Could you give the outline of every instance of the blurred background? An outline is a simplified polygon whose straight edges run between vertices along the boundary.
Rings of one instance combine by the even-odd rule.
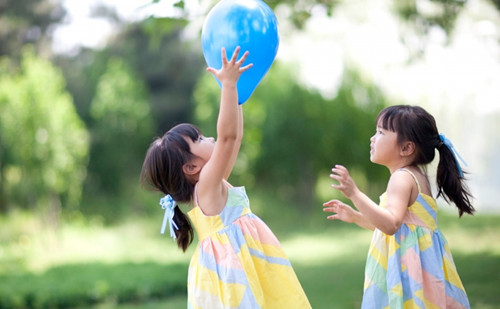
[[[0,0],[0,308],[186,308],[187,267],[193,247],[184,255],[168,237],[159,234],[163,214],[158,204],[160,196],[143,188],[139,181],[140,168],[149,143],[176,123],[187,122],[197,123],[206,136],[214,136],[220,91],[212,76],[206,70],[199,37],[204,19],[217,0]],[[253,209],[278,235],[314,308],[360,308],[364,263],[371,233],[341,222],[327,222],[321,203],[341,196],[330,188],[329,169],[336,163],[348,166],[359,187],[376,201],[384,190],[389,175],[386,169],[369,162],[369,138],[374,134],[376,114],[387,105],[408,104],[421,105],[435,116],[440,132],[450,138],[467,163],[466,169],[477,215],[458,219],[456,208],[440,201],[440,225],[448,241],[473,308],[499,308],[500,250],[499,232],[500,144],[500,2],[496,0],[401,0],[397,1],[339,0],[277,0],[265,1],[274,11],[279,22],[280,44],[277,59],[250,99],[244,105],[245,137],[230,183],[247,187]],[[432,165],[428,172],[433,180],[436,171]]]

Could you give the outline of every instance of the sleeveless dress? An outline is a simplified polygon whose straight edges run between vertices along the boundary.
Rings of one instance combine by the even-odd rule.
[[[412,175],[417,185],[419,193],[415,202],[409,208],[398,231],[393,235],[387,235],[375,228],[369,250],[366,264],[364,290],[362,308],[470,308],[467,296],[458,274],[446,240],[437,225],[437,203],[432,197],[422,193],[417,179],[411,171],[403,169]],[[387,200],[386,192],[380,197],[380,206],[385,208]]]
[[[196,231],[199,241],[190,263],[188,275],[188,308],[208,308],[212,309],[221,308],[311,308],[307,298],[298,280],[294,271],[277,238],[263,221],[251,212],[247,195],[244,187],[229,187],[228,192],[228,197],[226,205],[219,215],[211,216],[204,215],[197,203],[195,190],[194,208],[187,213]]]

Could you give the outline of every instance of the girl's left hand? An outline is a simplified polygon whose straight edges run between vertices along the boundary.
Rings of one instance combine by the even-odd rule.
[[[354,181],[349,174],[348,169],[341,165],[336,165],[332,170],[332,174],[330,174],[330,178],[338,181],[340,184],[332,184],[331,186],[336,189],[342,192],[343,195],[348,198],[351,199],[357,191],[359,191]]]

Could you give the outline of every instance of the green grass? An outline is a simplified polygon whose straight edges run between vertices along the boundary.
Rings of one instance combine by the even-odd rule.
[[[183,264],[160,265],[156,263],[125,263],[115,264],[90,263],[74,265],[70,264],[50,268],[41,274],[21,273],[0,276],[0,308],[65,308],[111,301],[116,303],[131,302],[144,302],[152,299],[165,298],[185,294],[186,290],[185,281],[187,274],[187,265]]]
[[[161,214],[154,218],[132,217],[113,226],[105,226],[101,220],[78,218],[62,224],[57,228],[46,226],[33,215],[18,213],[0,219],[0,308],[74,308],[105,309],[112,308],[127,309],[186,308],[186,283],[188,263],[194,246],[184,255],[169,237],[160,235]],[[371,233],[346,223],[327,221],[320,209],[307,216],[284,208],[264,208],[268,205],[280,204],[267,196],[261,200],[256,197],[254,211],[263,217],[279,238],[293,265],[313,308],[359,308],[362,295],[364,265]],[[459,219],[454,215],[443,213],[440,217],[440,227],[449,242],[459,273],[469,296],[472,308],[485,309],[499,308],[500,300],[498,289],[500,285],[500,234],[499,215],[480,215]]]

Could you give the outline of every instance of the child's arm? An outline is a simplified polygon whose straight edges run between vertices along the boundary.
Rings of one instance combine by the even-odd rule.
[[[237,47],[229,61],[226,55],[225,49],[221,49],[222,67],[219,71],[213,68],[206,68],[221,82],[221,98],[218,118],[217,123],[217,140],[211,156],[201,171],[198,183],[198,202],[203,211],[207,215],[214,215],[220,213],[225,204],[227,197],[227,189],[222,180],[228,176],[234,164],[241,142],[241,106],[238,105],[238,96],[236,84],[241,74],[253,65],[242,66],[248,55],[248,51],[238,60],[239,47]]]
[[[355,206],[372,225],[380,230],[384,233],[390,235],[394,234],[399,229],[407,210],[409,204],[413,186],[412,180],[408,181],[408,177],[402,173],[395,172],[391,177],[387,189],[388,200],[385,208],[380,207],[367,196],[359,190],[350,176],[348,171],[344,166],[336,165],[332,172],[331,178],[340,181],[338,185],[331,186],[339,190],[348,198],[352,201]]]
[[[239,122],[238,129],[237,138],[238,142],[235,146],[232,156],[228,162],[228,168],[224,177],[227,180],[229,177],[236,161],[239,151],[241,144],[241,143],[243,136],[243,116],[242,107],[240,104],[238,107],[238,118]]]

